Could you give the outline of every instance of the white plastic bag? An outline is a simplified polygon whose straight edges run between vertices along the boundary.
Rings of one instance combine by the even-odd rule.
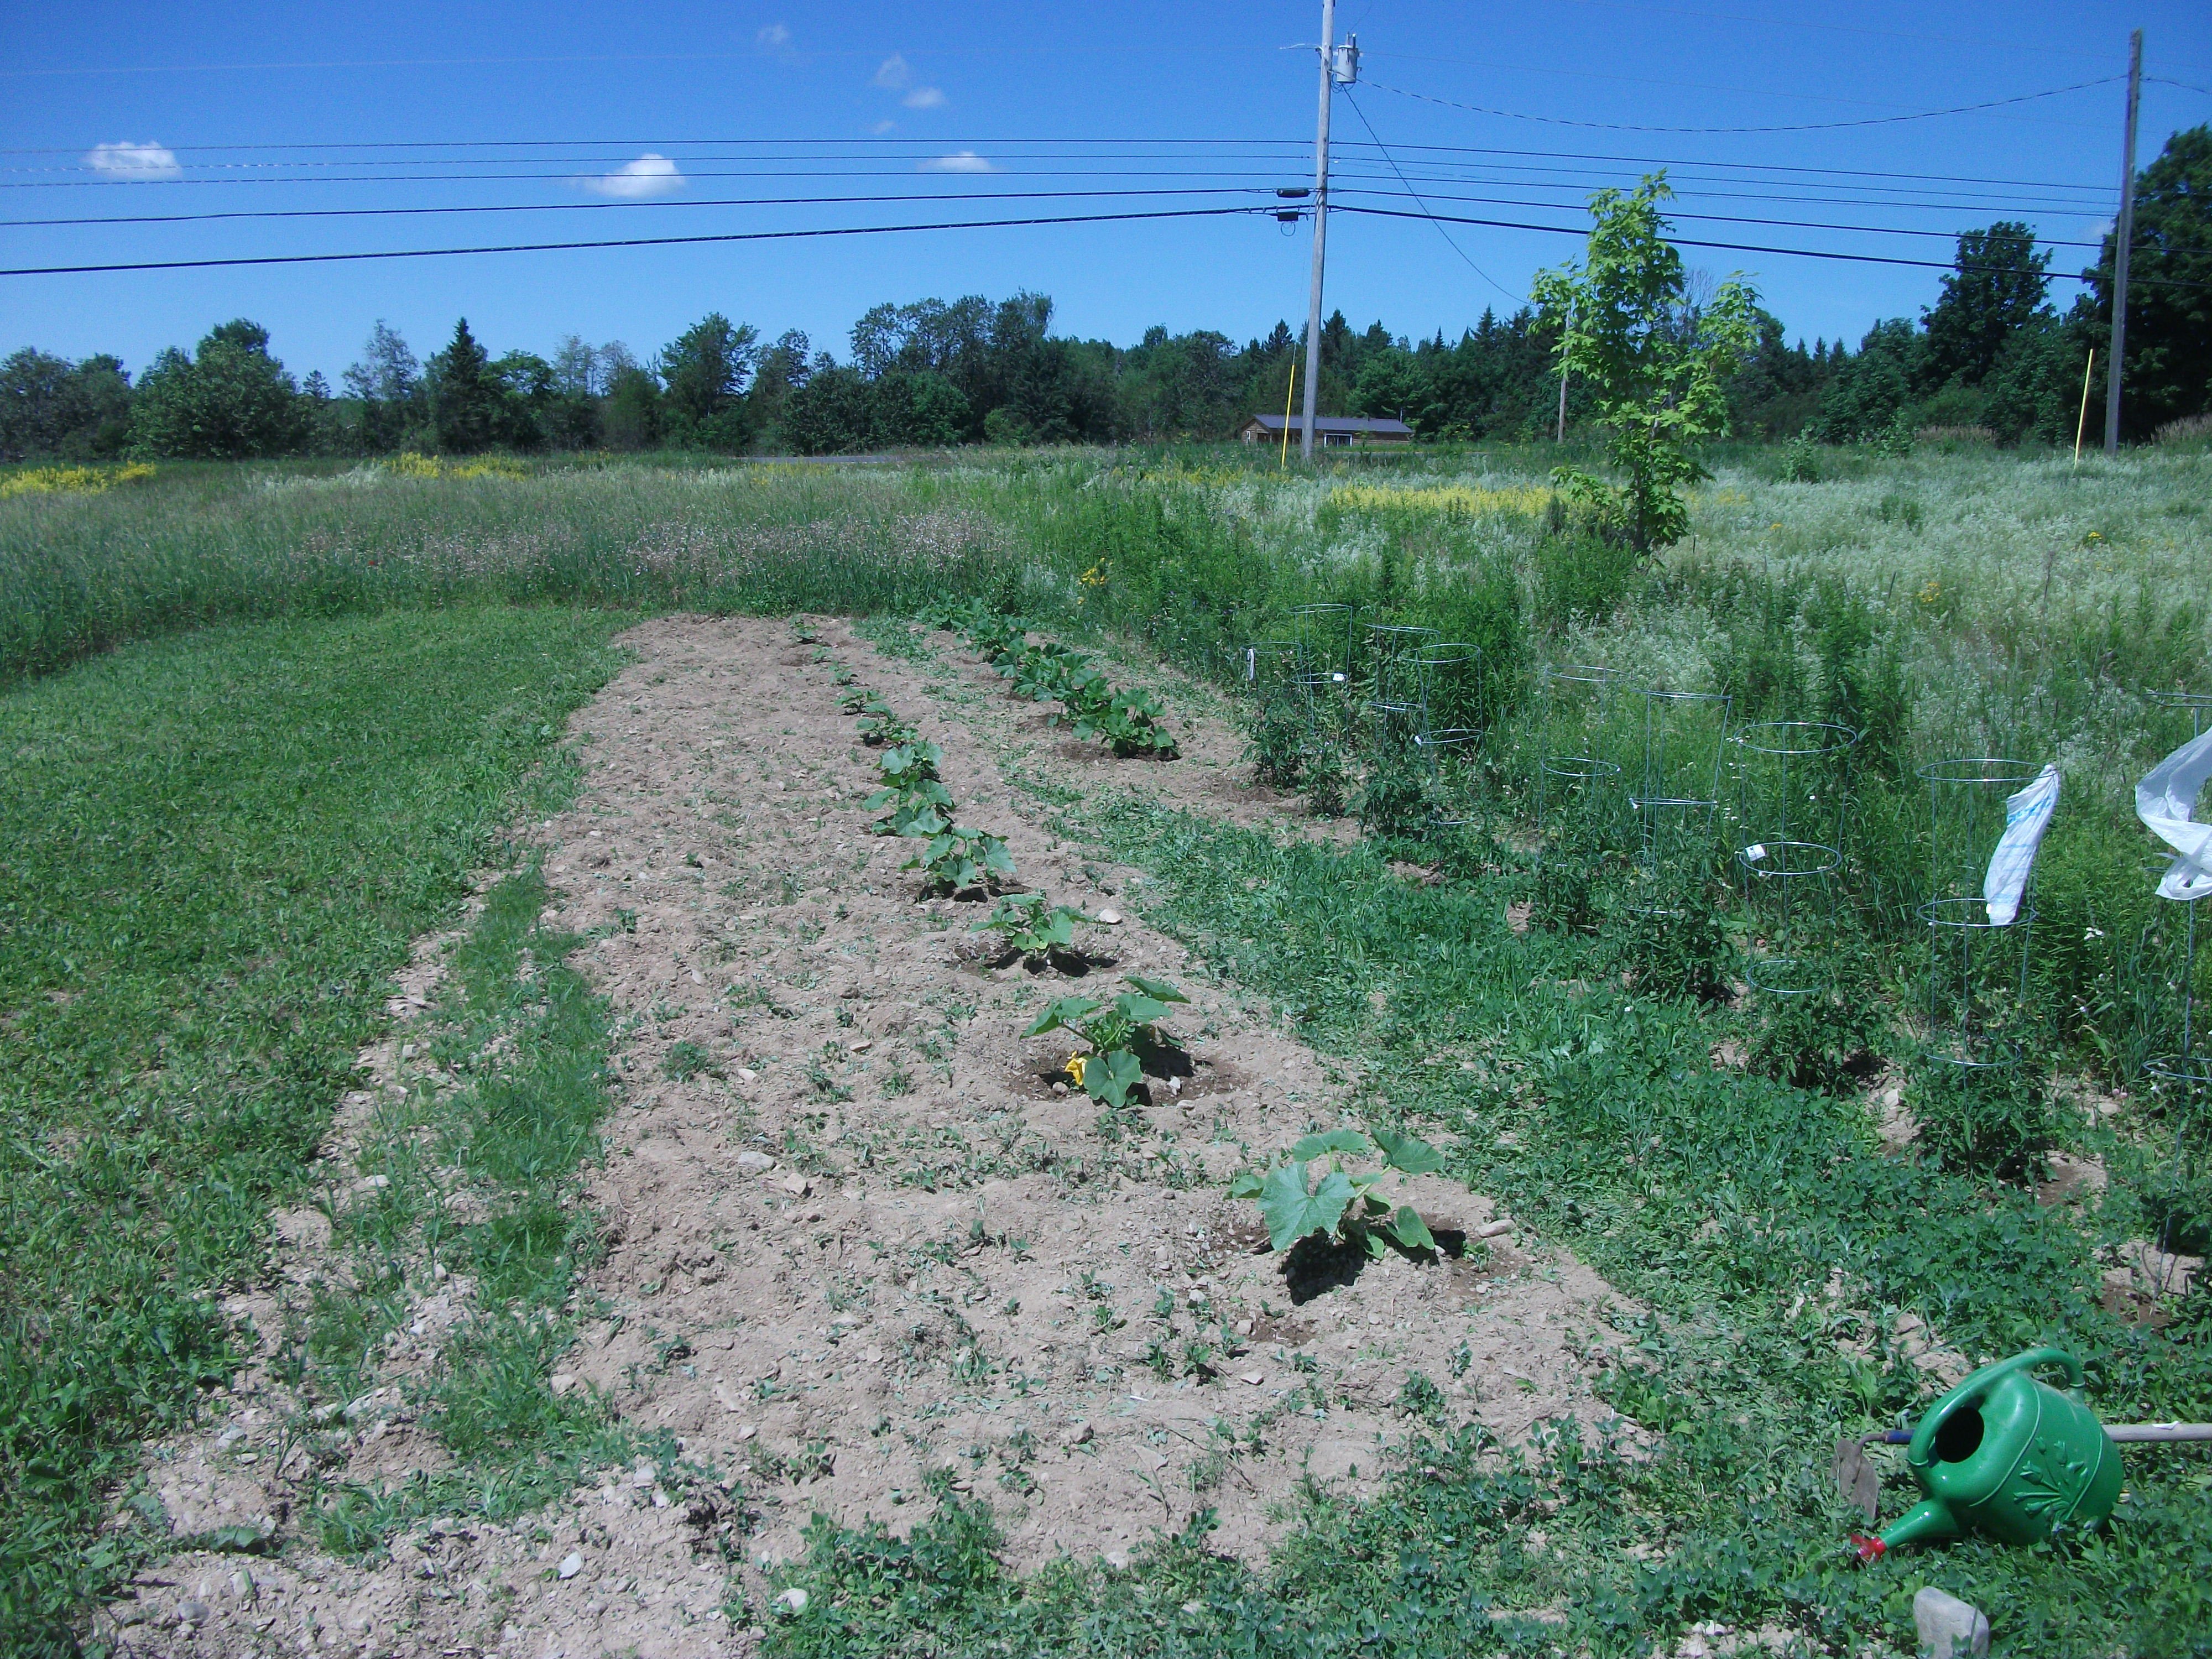
[[[2006,825],[1986,872],[1984,894],[1988,922],[1994,927],[2007,927],[2015,919],[2041,839],[2049,825],[2059,796],[2061,779],[2057,766],[2048,763],[2032,782],[2006,800]]]
[[[2192,818],[2196,799],[2212,773],[2212,729],[2166,757],[2136,785],[2137,816],[2154,834],[2175,849],[2176,855],[2159,884],[2160,896],[2188,902],[2212,892],[2212,824],[2198,823]]]

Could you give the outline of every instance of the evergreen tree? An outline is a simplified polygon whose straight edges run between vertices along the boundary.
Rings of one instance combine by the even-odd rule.
[[[663,351],[659,364],[668,436],[679,444],[734,453],[743,449],[750,434],[742,396],[757,356],[756,331],[749,325],[735,325],[716,312],[688,330]]]
[[[495,442],[500,410],[499,387],[484,349],[471,333],[465,318],[459,319],[449,345],[429,361],[427,380],[432,428],[438,448],[447,453],[473,453]]]

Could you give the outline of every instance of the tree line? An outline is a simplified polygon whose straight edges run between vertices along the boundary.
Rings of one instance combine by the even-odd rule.
[[[548,357],[518,349],[493,358],[464,320],[427,360],[380,320],[337,389],[317,373],[299,382],[271,352],[266,331],[244,319],[217,326],[191,350],[165,349],[134,380],[112,355],[71,361],[27,347],[0,362],[0,459],[256,456],[610,449],[823,453],[958,445],[1224,440],[1253,414],[1282,410],[1303,368],[1304,340],[1285,321],[1241,346],[1220,331],[1151,330],[1132,347],[1054,334],[1049,297],[1029,292],[876,306],[852,327],[843,362],[793,330],[766,343],[752,325],[713,313],[649,357],[569,337]],[[1880,320],[1857,343],[1789,342],[1781,320],[1753,307],[1748,342],[1720,390],[1737,436],[1845,443],[1905,438],[1926,427],[1984,429],[1999,442],[2071,442],[2090,354],[2107,338],[2113,252],[2110,234],[2083,292],[2063,313],[2050,301],[2048,260],[2027,225],[2003,221],[1962,234],[1937,301],[1918,318]],[[1559,416],[1560,316],[1539,306],[1500,317],[1489,310],[1456,338],[1407,339],[1377,322],[1361,332],[1335,312],[1323,327],[1319,403],[1322,412],[1402,417],[1430,440],[1516,440],[1549,435]],[[2132,441],[2212,407],[2212,126],[2177,133],[2138,179],[2122,435]],[[1674,325],[1691,337],[1717,289],[1691,276]],[[1569,427],[1593,418],[1589,389],[1567,375]],[[2091,397],[2087,435],[2102,437],[2102,398]]]

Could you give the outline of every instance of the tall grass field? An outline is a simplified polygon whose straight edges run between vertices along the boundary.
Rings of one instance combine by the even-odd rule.
[[[1116,795],[1068,807],[1070,831],[1157,878],[1158,923],[1451,1138],[1454,1170],[1576,1252],[1645,1309],[1637,1359],[1601,1385],[1620,1422],[1500,1449],[1407,1384],[1405,1448],[1372,1499],[1310,1493],[1264,1570],[1210,1555],[1202,1530],[1158,1542],[1126,1570],[1068,1559],[1024,1581],[998,1565],[988,1505],[951,1499],[907,1538],[818,1523],[799,1576],[818,1613],[770,1629],[778,1655],[1674,1653],[1708,1620],[1813,1652],[1912,1651],[1911,1593],[1929,1581],[2002,1613],[1999,1648],[2019,1654],[2212,1655],[2212,1461],[2202,1449],[2130,1455],[2129,1492],[2108,1532],[2020,1550],[1979,1541],[1859,1568],[1828,1467],[1834,1440],[1911,1419],[1934,1396],[1910,1334],[1931,1329],[1971,1363],[2049,1343],[2081,1356],[2104,1419],[2212,1420],[2212,1291],[2145,1300],[2113,1291],[2130,1251],[2212,1255],[2212,1101],[2144,1076],[2179,1042],[2186,917],[2152,893],[2161,857],[2133,815],[2134,780],[2196,728],[2185,693],[2212,693],[2212,452],[2184,442],[2104,459],[1926,444],[1910,455],[1724,448],[1678,546],[1638,561],[1554,495],[1552,448],[1423,451],[1303,471],[1243,448],[1021,452],[863,465],[704,465],[685,461],[180,465],[0,480],[0,1649],[77,1651],[97,1597],[161,1547],[133,1516],[148,1440],[194,1419],[252,1340],[221,1307],[262,1271],[273,1211],[312,1200],[318,1147],[413,939],[451,924],[484,867],[512,866],[463,965],[483,1007],[531,945],[538,888],[506,837],[568,786],[562,723],[621,664],[615,635],[647,613],[916,615],[969,599],[1213,684],[1270,740],[1244,648],[1299,637],[1316,604],[1473,646],[1463,825],[1392,814],[1352,745],[1357,845],[1293,842]],[[1645,690],[1727,695],[1732,720],[1825,721],[1856,739],[1807,787],[1835,805],[1838,860],[1809,943],[1824,990],[1793,1001],[1743,988],[1770,928],[1715,832],[1658,896],[1631,852],[1562,831],[1540,792],[1547,664],[1604,664],[1624,688],[1596,740],[1636,767]],[[2023,977],[1997,988],[2008,1066],[1967,1083],[1935,1058],[1923,913],[1957,830],[1921,769],[1961,756],[2057,763],[2064,787],[2033,887]],[[446,1401],[447,1503],[510,1513],[557,1486],[569,1447],[613,1431],[550,1405],[550,1339],[484,1361],[506,1381]],[[561,1119],[549,1194],[592,1155],[604,1025],[580,981],[532,1036]],[[299,1366],[342,1380],[375,1319],[366,1300],[298,1334]],[[328,1548],[376,1551],[405,1505],[335,1492],[317,1537]],[[515,1293],[556,1309],[583,1263],[562,1234]],[[2094,1163],[2105,1186],[2060,1203],[2051,1177]],[[1885,1141],[1881,1096],[1893,1089],[1918,1136]],[[2212,938],[2193,988],[2212,1002]]]

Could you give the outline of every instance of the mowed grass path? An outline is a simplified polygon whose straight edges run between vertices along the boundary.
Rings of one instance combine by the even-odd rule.
[[[541,770],[568,712],[603,684],[620,659],[607,641],[634,617],[567,609],[487,607],[226,628],[126,648],[0,698],[0,1649],[14,1654],[64,1643],[70,1613],[121,1562],[94,1534],[113,1480],[133,1467],[141,1437],[191,1416],[198,1391],[228,1382],[234,1344],[212,1293],[252,1279],[262,1256],[270,1208],[303,1189],[315,1148],[412,939],[447,918],[531,788],[557,782]]]

